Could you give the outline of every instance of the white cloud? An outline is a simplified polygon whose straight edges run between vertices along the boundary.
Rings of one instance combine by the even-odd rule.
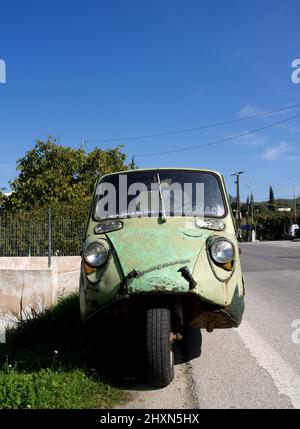
[[[261,136],[255,133],[251,133],[243,136],[238,139],[237,138],[237,142],[242,144],[254,147],[262,147],[266,145],[268,140],[268,137],[266,136]]]
[[[238,116],[241,118],[245,118],[243,117],[258,115],[263,113],[263,111],[254,106],[250,105],[246,105],[239,111]]]
[[[262,115],[267,111],[271,111],[273,109],[261,109],[255,106],[251,105],[245,105],[238,113],[238,118],[245,118],[251,116],[261,115],[263,116],[257,118],[268,124],[278,121],[274,116],[287,115],[293,116],[297,112],[300,110],[300,107],[289,110],[284,110],[273,113],[269,115]],[[287,131],[291,133],[296,133],[300,132],[300,128],[294,125],[287,122],[288,123],[282,123],[275,126],[276,128],[280,128]],[[288,118],[288,116],[285,117]]]
[[[300,131],[299,127],[293,125],[285,124],[278,124],[277,127],[288,131],[292,133],[295,133]]]
[[[293,147],[288,144],[289,143],[283,141],[283,142],[278,143],[280,144],[272,147],[270,147],[266,148],[266,149],[262,155],[262,158],[269,161],[277,160],[286,157],[286,154],[292,150],[293,150]]]

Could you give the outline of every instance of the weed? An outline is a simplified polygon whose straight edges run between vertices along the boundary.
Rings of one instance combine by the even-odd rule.
[[[101,367],[95,366],[92,358],[87,350],[84,340],[84,328],[80,319],[78,294],[74,294],[58,302],[55,306],[40,313],[31,312],[24,317],[20,317],[15,326],[7,332],[7,343],[1,346],[0,353],[0,408],[97,408],[110,407],[119,401],[122,395]]]

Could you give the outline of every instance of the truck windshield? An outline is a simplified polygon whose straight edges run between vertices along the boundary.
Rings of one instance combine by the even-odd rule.
[[[208,172],[183,170],[149,170],[107,175],[99,184],[96,190],[93,212],[95,220],[111,218],[134,217],[185,216],[225,217],[225,208],[223,196],[218,178],[213,174]]]

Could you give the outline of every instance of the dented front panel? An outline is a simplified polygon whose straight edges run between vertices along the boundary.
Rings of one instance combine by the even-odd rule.
[[[123,227],[118,230],[95,235],[95,228],[98,223],[91,218],[87,230],[85,244],[102,239],[106,240],[110,248],[110,254],[106,265],[87,275],[82,265],[81,278],[82,313],[84,318],[96,311],[106,308],[124,295],[133,296],[156,294],[191,295],[202,301],[230,310],[233,305],[235,314],[242,314],[244,305],[243,298],[244,293],[238,245],[235,233],[231,212],[228,208],[227,214],[222,220],[224,228],[221,232],[197,226],[196,217],[168,217],[164,223],[161,218],[153,217],[130,218],[122,219]],[[231,270],[227,270],[212,261],[208,248],[209,239],[213,236],[223,237],[233,242],[235,254]],[[179,270],[185,266],[195,282],[195,287],[185,278]]]

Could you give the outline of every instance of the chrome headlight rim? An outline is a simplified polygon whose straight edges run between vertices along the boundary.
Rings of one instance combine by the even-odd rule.
[[[83,256],[85,263],[91,267],[96,268],[103,266],[107,260],[109,255],[109,246],[106,241],[102,240],[96,240],[98,241],[93,241],[87,244],[84,248],[83,252]],[[95,249],[96,251],[98,247],[98,251],[99,259],[95,261],[91,260],[92,252],[89,256],[88,254],[88,250],[92,251],[92,247],[97,248]],[[102,255],[99,255],[101,251]]]
[[[225,237],[217,237],[212,240],[209,244],[209,253],[211,258],[214,262],[215,263],[219,265],[224,265],[233,261],[235,257],[235,247],[232,241]],[[219,258],[216,254],[218,253],[215,251],[217,245],[221,243],[221,242],[225,243],[230,244],[232,250],[231,255],[232,256],[225,258],[227,259],[223,259]]]

